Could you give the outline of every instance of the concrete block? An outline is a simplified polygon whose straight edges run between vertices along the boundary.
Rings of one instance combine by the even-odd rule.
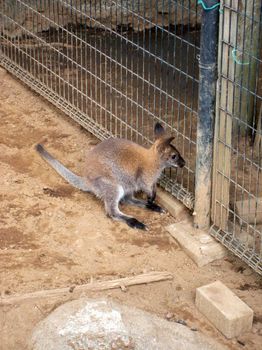
[[[205,231],[194,228],[192,222],[183,221],[178,223],[170,225],[166,227],[167,230],[172,236],[180,245],[188,256],[200,267],[201,267],[215,260],[221,259],[227,255],[227,250],[219,243]]]
[[[196,306],[202,314],[203,313],[214,326],[229,339],[235,337],[242,335],[245,331],[250,331],[252,327],[253,317],[253,310],[233,293],[233,292],[219,281],[215,282],[196,289]]]
[[[181,221],[187,219],[185,218],[190,218],[190,215],[188,210],[181,202],[165,191],[159,188],[158,187],[157,194],[157,199],[156,197],[157,202],[173,216],[177,221]]]

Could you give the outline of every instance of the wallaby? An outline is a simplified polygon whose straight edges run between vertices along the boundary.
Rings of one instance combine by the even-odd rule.
[[[104,201],[105,208],[107,215],[116,220],[122,221],[133,228],[147,230],[146,225],[134,218],[126,215],[121,212],[119,208],[119,203],[126,203],[158,212],[163,212],[163,209],[154,202],[156,195],[156,184],[161,173],[165,168],[173,166],[182,168],[186,164],[179,152],[171,143],[175,137],[166,134],[165,130],[160,123],[156,123],[154,130],[155,138],[155,142],[150,148],[146,148],[128,140],[116,138],[110,138],[100,143],[87,152],[85,169],[82,177],[76,175],[66,168],[58,161],[51,156],[39,143],[35,148],[43,158],[66,180],[72,185],[80,190],[93,193]],[[133,197],[134,193],[142,191],[147,195],[147,201],[142,200]]]

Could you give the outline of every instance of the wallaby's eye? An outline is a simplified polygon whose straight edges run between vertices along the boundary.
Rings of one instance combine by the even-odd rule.
[[[172,159],[175,159],[176,158],[176,154],[173,154],[172,157]]]

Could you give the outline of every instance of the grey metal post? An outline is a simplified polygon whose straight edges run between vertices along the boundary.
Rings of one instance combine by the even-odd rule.
[[[213,154],[213,125],[215,109],[216,84],[217,78],[217,58],[219,6],[211,10],[202,10],[202,17],[201,39],[200,48],[199,79],[199,100],[198,113],[197,136],[196,176],[195,181],[195,226],[202,229],[208,228],[210,224],[211,198],[212,152]],[[210,8],[219,2],[216,0],[205,0],[206,7]]]

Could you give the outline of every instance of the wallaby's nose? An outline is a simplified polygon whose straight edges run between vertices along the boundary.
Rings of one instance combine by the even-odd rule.
[[[179,165],[180,168],[183,168],[185,165],[185,160],[182,158],[181,158],[178,165]]]

